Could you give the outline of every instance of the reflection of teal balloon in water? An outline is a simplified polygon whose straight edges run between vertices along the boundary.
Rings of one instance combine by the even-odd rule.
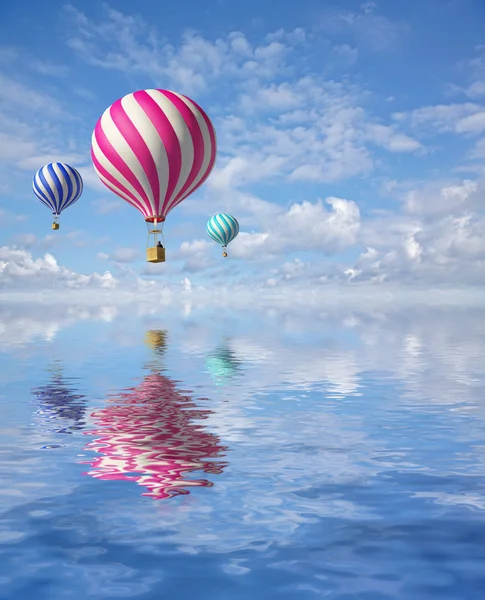
[[[207,370],[217,385],[223,385],[228,383],[242,373],[242,364],[233,351],[228,346],[224,345],[215,350],[206,360],[206,366]]]

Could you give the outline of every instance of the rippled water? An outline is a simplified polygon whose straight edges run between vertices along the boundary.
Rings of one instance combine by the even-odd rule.
[[[334,600],[430,599],[483,600],[485,593],[485,311],[410,310],[404,314],[375,312],[243,312],[199,310],[181,314],[164,308],[164,317],[105,309],[36,309],[2,306],[0,321],[0,470],[0,599],[160,598],[235,600],[328,598]]]

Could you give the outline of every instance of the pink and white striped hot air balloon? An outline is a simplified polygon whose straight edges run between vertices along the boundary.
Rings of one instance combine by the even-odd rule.
[[[197,103],[185,96],[172,91],[157,89],[146,89],[129,94],[118,100],[107,109],[98,121],[93,132],[91,154],[95,170],[103,183],[116,194],[139,210],[147,222],[151,247],[147,247],[147,261],[152,262],[165,262],[165,251],[158,236],[163,234],[161,225],[170,211],[203,184],[213,169],[216,157],[216,135],[214,127],[209,118]]]

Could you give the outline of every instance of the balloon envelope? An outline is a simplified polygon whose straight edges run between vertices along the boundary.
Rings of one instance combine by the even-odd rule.
[[[83,184],[81,176],[75,168],[63,163],[57,162],[47,164],[37,171],[33,179],[33,192],[41,202],[51,210],[54,215],[59,216],[63,210],[76,202],[81,196],[83,189]]]
[[[225,247],[239,234],[239,222],[232,216],[224,213],[220,213],[213,216],[208,222],[206,228],[208,235],[219,244]]]
[[[95,170],[103,183],[116,194],[139,210],[147,221],[164,221],[168,213],[201,185],[206,180],[213,168],[216,156],[216,136],[214,128],[206,113],[192,100],[185,96],[168,90],[156,89],[146,89],[129,94],[118,100],[106,110],[97,123],[93,132],[91,154]]]

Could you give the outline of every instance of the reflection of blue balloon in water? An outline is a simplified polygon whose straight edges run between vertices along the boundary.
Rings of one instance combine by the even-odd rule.
[[[206,360],[206,368],[210,375],[217,385],[223,385],[228,383],[242,373],[242,364],[233,351],[225,344],[215,350]]]
[[[85,423],[85,415],[86,409],[84,396],[76,393],[67,383],[62,374],[62,369],[58,366],[52,369],[53,374],[49,384],[32,390],[38,409],[36,413],[48,427],[50,431],[56,433],[71,434],[78,430],[84,429]]]
[[[220,213],[213,216],[208,222],[206,228],[208,235],[215,241],[223,247],[224,251],[222,256],[227,257],[227,254],[225,250],[228,244],[236,238],[239,232],[239,222],[232,216],[224,213]]]

